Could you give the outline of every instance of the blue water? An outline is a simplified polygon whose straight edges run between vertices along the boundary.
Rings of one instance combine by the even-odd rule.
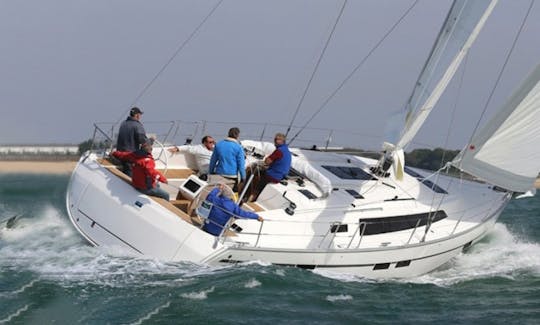
[[[0,224],[0,323],[19,324],[169,324],[192,323],[249,324],[336,324],[428,323],[451,324],[540,324],[540,197],[512,201],[488,236],[469,251],[432,273],[411,279],[378,281],[343,275],[276,266],[253,262],[237,266],[211,267],[184,263],[168,263],[88,246],[72,226],[65,211],[64,200],[68,176],[40,175],[0,175],[0,221],[18,214],[20,219],[11,230]]]

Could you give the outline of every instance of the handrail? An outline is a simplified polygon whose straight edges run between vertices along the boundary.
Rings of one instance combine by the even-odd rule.
[[[421,221],[421,219],[418,219],[417,223],[416,223],[415,227],[412,232],[408,240],[406,245],[408,245],[409,244]]]
[[[360,244],[364,234],[367,223],[365,222],[360,222],[358,225],[358,226],[355,231],[351,237],[351,239],[347,247],[349,249],[357,233],[359,233],[362,226],[359,242],[356,248],[358,248]]]

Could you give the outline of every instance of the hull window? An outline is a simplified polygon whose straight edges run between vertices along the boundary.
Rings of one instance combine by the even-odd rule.
[[[390,263],[381,263],[379,264],[375,264],[375,267],[374,265],[373,270],[377,270],[388,269],[390,267]]]
[[[418,227],[426,225],[428,221],[428,218],[431,218],[431,222],[436,222],[447,217],[446,213],[442,210],[434,212],[391,217],[377,218],[360,218],[358,222],[365,225],[364,235],[373,235],[404,230],[415,228],[418,223]]]
[[[348,232],[348,225],[346,224],[343,224],[339,225],[332,225],[330,230],[331,232],[331,233]]]

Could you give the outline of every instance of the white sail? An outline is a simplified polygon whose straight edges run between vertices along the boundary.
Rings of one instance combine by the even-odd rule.
[[[416,134],[437,102],[456,72],[460,64],[479,33],[496,4],[497,0],[456,0],[453,4],[427,61],[420,75],[413,91],[405,108],[405,125],[401,132],[400,138],[396,143],[398,148],[405,148]]]
[[[463,170],[498,186],[517,192],[525,192],[531,189],[540,170],[540,64],[535,69],[514,93],[500,110],[478,134],[474,136],[471,143],[454,159],[453,164]]]

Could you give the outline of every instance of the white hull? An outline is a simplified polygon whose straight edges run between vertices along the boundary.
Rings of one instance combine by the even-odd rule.
[[[468,183],[479,197],[459,203],[448,194],[447,203],[441,207],[448,209],[448,217],[433,224],[422,242],[425,226],[394,232],[362,236],[351,227],[346,233],[328,233],[328,225],[337,220],[350,224],[348,214],[355,213],[364,218],[372,214],[378,217],[385,213],[396,215],[395,211],[426,210],[419,200],[424,190],[420,187],[419,197],[411,204],[412,200],[365,203],[362,209],[333,209],[328,207],[337,199],[332,195],[318,203],[312,200],[303,211],[301,198],[288,194],[299,206],[293,216],[284,213],[282,207],[271,209],[271,202],[266,202],[267,210],[259,213],[265,217],[265,226],[253,220],[236,220],[237,224],[244,228],[243,232],[234,236],[217,238],[203,231],[195,225],[183,219],[165,204],[140,193],[96,161],[96,157],[92,155],[79,163],[71,178],[67,195],[67,206],[70,218],[77,230],[93,245],[114,247],[168,261],[186,261],[211,264],[232,263],[255,260],[282,265],[290,265],[311,269],[315,268],[348,273],[371,278],[398,277],[409,277],[427,273],[445,263],[481,237],[492,227],[509,199],[509,194],[496,192],[483,185]],[[483,209],[465,207],[471,200]],[[450,210],[462,211],[462,215],[452,216]],[[319,210],[313,208],[313,204],[322,204],[325,208]],[[293,185],[289,184],[286,190],[291,194]],[[261,206],[266,206],[262,192]],[[462,181],[460,192],[466,187]],[[386,185],[382,191],[392,190]],[[357,220],[358,216],[353,216],[351,220]],[[324,216],[329,211],[331,217]]]

